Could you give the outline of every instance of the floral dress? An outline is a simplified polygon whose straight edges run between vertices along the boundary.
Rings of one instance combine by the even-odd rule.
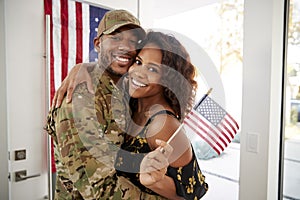
[[[119,176],[123,176],[129,178],[131,182],[138,186],[141,190],[150,194],[156,195],[154,192],[142,185],[139,181],[139,170],[140,164],[144,156],[151,151],[150,147],[147,141],[146,136],[147,131],[149,124],[153,121],[154,117],[160,114],[166,114],[170,115],[175,116],[172,112],[166,110],[162,110],[154,114],[146,123],[144,127],[138,135],[134,137],[127,135],[126,139],[122,145],[121,144],[121,149],[118,153],[115,165],[115,167]],[[193,150],[193,158],[190,163],[185,166],[176,168],[169,166],[167,170],[167,175],[172,178],[173,178],[176,188],[177,195],[184,197],[186,199],[199,199],[205,194],[208,189],[208,185],[205,181],[205,177],[202,173],[199,166],[195,155]]]

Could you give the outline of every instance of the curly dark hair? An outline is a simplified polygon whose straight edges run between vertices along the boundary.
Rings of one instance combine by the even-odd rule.
[[[162,84],[164,88],[164,95],[167,101],[174,111],[177,116],[182,120],[188,112],[192,109],[195,97],[197,87],[197,83],[194,78],[196,73],[195,68],[190,61],[190,57],[184,46],[173,36],[160,32],[149,31],[146,36],[141,45],[144,46],[149,43],[157,45],[160,49],[162,53],[162,65],[163,67]]]

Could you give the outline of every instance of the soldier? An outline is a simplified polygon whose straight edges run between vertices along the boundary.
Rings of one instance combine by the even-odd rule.
[[[139,21],[135,17],[125,10],[116,10],[107,12],[99,24],[97,37],[94,40],[94,45],[98,53],[98,62],[89,64],[90,70],[89,72],[93,83],[94,95],[88,92],[88,89],[85,84],[79,85],[74,92],[73,100],[72,104],[66,104],[65,98],[60,108],[52,108],[49,113],[47,120],[46,130],[53,137],[55,148],[55,158],[57,170],[57,179],[56,184],[55,199],[133,199],[138,198],[143,195],[138,188],[125,178],[121,177],[117,177],[114,167],[115,155],[123,141],[123,137],[125,122],[125,114],[121,114],[128,110],[122,100],[122,92],[116,85],[121,76],[126,73],[135,59],[137,52],[136,48],[139,41],[143,39],[145,35],[144,31],[141,27]],[[115,112],[121,113],[116,121],[113,117],[110,103],[113,98]]]

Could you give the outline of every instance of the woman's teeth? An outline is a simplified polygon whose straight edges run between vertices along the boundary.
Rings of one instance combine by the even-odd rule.
[[[137,86],[140,87],[145,87],[146,85],[134,79],[132,79],[132,83]]]

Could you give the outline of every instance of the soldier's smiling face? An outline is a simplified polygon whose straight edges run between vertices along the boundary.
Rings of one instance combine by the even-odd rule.
[[[112,33],[107,35],[103,35],[99,38],[94,41],[95,46],[99,53],[98,58],[102,65],[108,68],[110,72],[115,73],[113,74],[121,76],[125,74],[133,63],[135,59],[137,52],[136,47],[137,49],[138,39],[137,34],[135,30],[125,26],[118,29]]]

